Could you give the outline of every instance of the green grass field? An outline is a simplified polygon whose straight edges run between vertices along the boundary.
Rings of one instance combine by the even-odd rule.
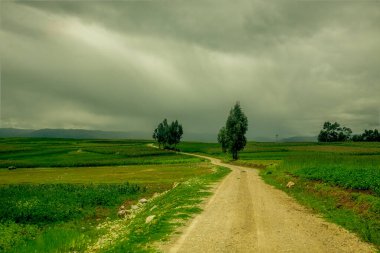
[[[94,183],[98,184],[103,183],[117,183],[130,182],[147,185],[153,190],[158,187],[163,186],[170,186],[175,181],[183,181],[193,176],[209,173],[211,167],[205,162],[197,163],[161,164],[153,165],[140,165],[118,166],[85,167],[47,168],[27,168],[12,170],[0,170],[0,185],[7,184],[16,184],[31,183],[38,184],[61,183],[68,183],[83,184]]]
[[[91,140],[40,139],[30,139],[16,138],[0,139],[0,168],[7,168],[10,166],[15,166],[19,168],[50,167],[88,167],[116,165],[130,165],[153,164],[172,164],[196,162],[200,159],[176,154],[172,152],[156,149],[147,146],[151,141],[131,141],[127,140],[123,141]]]
[[[216,169],[202,159],[153,148],[147,145],[152,142],[123,140],[118,141],[98,140],[31,139],[16,138],[0,139],[0,209],[0,252],[83,252],[89,244],[106,233],[97,229],[97,225],[109,221],[118,220],[117,214],[118,208],[122,204],[129,206],[144,197],[148,198],[157,192],[163,192],[171,188],[175,182],[180,183],[188,180],[213,174]],[[15,166],[16,170],[8,170],[8,166]]]
[[[208,184],[222,178],[229,171],[217,168],[202,159],[156,149],[148,145],[151,141],[130,141],[38,139],[9,138],[0,140],[0,200],[2,204],[0,208],[0,251],[11,252],[70,252],[75,251],[82,252],[108,231],[95,228],[100,224],[114,222],[124,228],[126,234],[132,232],[139,235],[128,240],[117,240],[103,252],[146,251],[152,250],[149,243],[165,238],[180,224],[179,218],[187,219],[194,213],[199,212],[199,207],[189,208],[189,203],[199,204]],[[226,162],[260,169],[260,173],[265,181],[295,197],[299,202],[321,214],[327,219],[343,226],[359,235],[364,239],[380,247],[380,143],[260,143],[250,142],[240,154],[240,160],[232,161],[229,155],[222,153],[218,144],[208,143],[184,142],[179,145],[181,151],[205,154],[220,158]],[[174,182],[194,182],[182,184],[162,197],[149,204],[150,209],[160,204],[163,208],[153,212],[160,218],[151,226],[145,226],[145,218],[151,211],[144,209],[130,225],[116,216],[119,205],[130,205],[143,197],[150,197],[156,192],[163,192],[172,188]],[[290,181],[295,182],[295,186],[289,189],[285,185]],[[8,170],[8,166],[17,166],[16,170]]]
[[[380,143],[258,143],[250,142],[240,154],[240,160],[232,161],[229,155],[223,154],[218,144],[192,143],[183,143],[179,146],[183,151],[207,154],[220,158],[226,162],[260,169],[260,173],[265,181],[295,197],[298,201],[322,214],[329,220],[339,224],[358,234],[365,240],[373,243],[380,248]],[[286,186],[289,181],[295,182],[295,186],[288,190]]]

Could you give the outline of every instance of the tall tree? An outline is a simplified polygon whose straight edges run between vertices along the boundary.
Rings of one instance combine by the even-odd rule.
[[[248,120],[242,110],[239,102],[237,102],[231,110],[226,122],[225,131],[225,139],[222,143],[227,143],[227,150],[231,153],[234,160],[238,160],[238,152],[244,148],[246,144],[247,140],[246,139],[245,134],[248,129]]]

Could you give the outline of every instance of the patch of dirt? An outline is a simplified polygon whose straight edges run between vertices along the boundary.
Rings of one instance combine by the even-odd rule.
[[[263,164],[247,163],[241,164],[238,162],[232,162],[228,164],[230,164],[240,166],[252,168],[259,169],[265,169],[269,166],[273,164],[267,165]]]

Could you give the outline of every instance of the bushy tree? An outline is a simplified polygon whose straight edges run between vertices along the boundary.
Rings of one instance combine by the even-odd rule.
[[[219,132],[218,135],[218,143],[220,143],[222,148],[222,150],[225,154],[227,152],[228,146],[228,139],[226,129],[225,127],[222,127]]]
[[[182,125],[179,124],[177,120],[173,122],[172,122],[170,126],[169,125],[168,136],[168,142],[169,146],[175,145],[174,146],[175,149],[176,147],[176,146],[180,141],[181,138],[183,134],[183,130]]]
[[[380,135],[378,130],[376,129],[372,130],[365,130],[363,134],[362,135],[364,141],[374,142],[375,141],[380,141]]]
[[[248,120],[241,108],[241,107],[238,101],[231,110],[226,122],[226,126],[220,130],[218,137],[218,141],[222,144],[222,149],[225,148],[231,153],[234,160],[238,160],[238,152],[244,148],[246,144],[247,140],[246,139],[245,134],[248,129]]]
[[[154,130],[153,137],[157,142],[159,146],[160,149],[162,144],[163,147],[165,147],[168,141],[168,131],[169,125],[168,127],[167,119],[164,119],[163,122],[159,123],[158,127]]]
[[[350,140],[351,134],[352,134],[352,130],[350,128],[346,127],[341,127],[339,132],[338,135],[338,141],[340,141],[341,142]]]
[[[356,134],[352,136],[352,141],[356,142],[360,142],[363,141],[362,135],[360,134]]]
[[[167,119],[164,119],[162,123],[159,123],[158,127],[154,130],[153,135],[153,139],[155,139],[159,145],[160,149],[162,145],[163,148],[171,148],[174,144],[174,149],[176,146],[180,141],[183,134],[183,129],[181,124],[179,124],[177,120],[173,122],[169,125],[167,121]]]
[[[321,142],[341,142],[349,140],[352,133],[352,129],[345,127],[341,127],[337,122],[333,123],[329,122],[325,122],[323,126],[323,128],[318,136],[318,141]]]

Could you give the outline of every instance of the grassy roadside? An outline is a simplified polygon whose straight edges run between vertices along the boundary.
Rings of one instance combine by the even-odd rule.
[[[238,165],[256,168],[260,169],[260,174],[265,182],[272,185],[294,197],[298,202],[320,214],[329,221],[338,224],[355,233],[364,240],[373,244],[380,250],[380,143],[261,143],[249,142],[246,147],[241,153],[239,161],[232,161],[230,157],[222,153],[219,146],[213,143],[181,143],[181,150],[204,154],[222,159],[225,162]],[[295,186],[289,189],[286,186],[289,181],[295,182]]]
[[[128,208],[142,198],[148,198],[154,194],[171,189],[174,182],[183,182],[195,177],[199,177],[213,172],[213,166],[203,159],[152,148],[148,146],[149,141],[121,140],[81,140],[0,138],[0,202],[4,205],[0,205],[0,252],[84,252],[89,245],[106,235],[108,231],[104,228],[98,229],[99,224],[118,221],[118,208],[123,205]],[[15,170],[8,170],[7,166],[16,166]]]
[[[13,252],[82,252],[86,249],[88,244],[94,243],[97,239],[103,236],[108,231],[98,230],[97,226],[102,223],[118,220],[117,214],[119,206],[124,205],[128,207],[143,197],[148,198],[154,194],[171,189],[173,182],[184,182],[193,178],[200,178],[214,172],[214,166],[206,162],[201,163],[157,165],[142,166],[78,168],[18,169],[14,171],[0,171],[0,199],[3,204],[0,210],[0,251]]]
[[[359,235],[364,240],[374,244],[380,251],[380,198],[366,191],[351,190],[340,187],[333,184],[321,181],[314,181],[290,174],[290,173],[274,165],[260,171],[260,174],[266,183],[270,184],[283,191],[295,198],[298,202],[320,214],[328,221],[338,224],[347,229]],[[285,187],[289,181],[296,183],[292,188]]]
[[[94,227],[100,220],[115,216],[117,208],[116,207],[126,199],[137,199],[146,194],[146,188],[137,185],[126,183],[122,184],[100,184],[96,185],[92,184],[83,185],[77,184],[29,184],[9,185],[0,187],[0,201],[3,205],[0,209],[0,251],[19,252],[58,252],[81,250],[84,239],[89,240],[98,234]]]
[[[211,194],[209,190],[212,183],[215,183],[229,173],[229,169],[215,166],[213,173],[193,178],[179,184],[174,188],[151,200],[146,204],[136,213],[134,218],[130,220],[126,219],[120,219],[110,224],[106,225],[111,238],[107,244],[102,248],[98,252],[155,252],[159,251],[152,245],[157,242],[166,240],[174,232],[176,228],[184,224],[184,222],[195,214],[201,212],[200,204],[206,196]],[[117,236],[112,237],[112,231],[118,231]],[[146,222],[147,217],[153,217],[151,222]],[[97,252],[97,250],[89,251],[90,252]]]
[[[0,226],[2,242],[9,242],[8,246],[2,245],[4,251],[21,253],[36,252],[158,252],[153,243],[168,239],[171,234],[188,219],[201,211],[200,204],[206,196],[210,195],[211,184],[216,182],[229,173],[229,169],[212,165],[208,163],[201,163],[203,172],[187,177],[185,181],[179,176],[174,188],[166,187],[166,191],[152,195],[152,189],[146,188],[141,189],[136,185],[129,185],[127,182],[123,188],[120,184],[95,184],[91,185],[87,184],[13,184],[2,187],[4,200],[11,201],[7,205],[9,209],[1,209],[4,213],[3,218],[9,217],[9,222],[3,222]],[[123,204],[132,211],[131,218],[117,218],[118,207],[125,198],[129,200]],[[137,204],[140,208],[136,210],[131,208],[133,203],[137,203],[143,197],[148,197],[148,202],[143,205]],[[145,223],[148,216],[153,217],[151,222]],[[52,222],[45,222],[46,217],[50,218]],[[20,210],[11,209],[17,207],[21,203]],[[17,197],[7,198],[8,194]],[[75,195],[77,199],[72,199],[71,195]],[[37,194],[45,191],[44,195]],[[34,201],[31,205],[30,199]]]

